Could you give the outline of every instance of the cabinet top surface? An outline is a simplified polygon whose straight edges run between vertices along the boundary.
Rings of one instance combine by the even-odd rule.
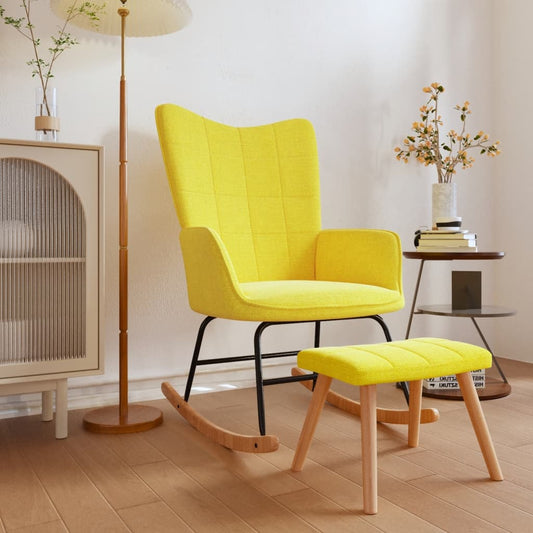
[[[104,148],[98,145],[76,144],[69,143],[55,142],[47,142],[27,140],[7,139],[0,138],[0,145],[28,146],[36,147],[72,149],[85,150],[101,150]]]
[[[431,252],[409,251],[403,251],[403,257],[410,259],[437,260],[487,260],[500,259],[504,257],[505,252],[501,251],[487,251],[465,252]]]

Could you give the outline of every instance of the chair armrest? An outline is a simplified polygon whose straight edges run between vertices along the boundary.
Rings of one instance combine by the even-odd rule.
[[[336,230],[324,230],[319,233],[317,241],[315,272],[318,280],[351,282],[378,286],[402,293],[402,254],[399,236],[392,231],[371,229],[338,229]]]
[[[235,270],[225,246],[219,235],[212,229],[205,227],[188,227],[181,231],[180,238],[186,274],[189,302],[191,309],[205,315],[220,317],[226,317],[228,309],[232,309],[238,302],[242,301],[242,295]]]

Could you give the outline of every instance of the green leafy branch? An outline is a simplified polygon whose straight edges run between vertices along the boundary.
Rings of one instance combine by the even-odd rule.
[[[38,77],[43,91],[43,104],[47,115],[51,115],[46,94],[50,78],[54,77],[53,68],[57,59],[62,55],[64,51],[79,43],[73,35],[67,31],[68,25],[76,18],[80,16],[88,18],[90,22],[96,26],[99,21],[99,14],[103,12],[106,4],[98,4],[87,1],[74,0],[67,10],[67,15],[63,24],[58,27],[57,33],[51,36],[52,45],[48,48],[49,60],[43,59],[38,51],[42,40],[35,34],[35,27],[31,20],[33,0],[21,0],[20,8],[22,8],[24,15],[17,18],[7,15],[4,7],[0,3],[0,17],[6,25],[12,26],[17,32],[32,43],[34,57],[26,63],[32,68],[32,77]]]

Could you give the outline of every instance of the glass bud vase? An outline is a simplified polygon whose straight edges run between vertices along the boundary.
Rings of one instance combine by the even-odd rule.
[[[58,141],[60,128],[59,119],[57,115],[57,109],[56,88],[47,88],[45,93],[40,86],[36,91],[36,111],[35,122],[36,140],[52,142]]]
[[[436,230],[436,218],[452,218],[457,216],[456,199],[456,185],[453,181],[446,183],[436,183],[432,184],[432,228]]]

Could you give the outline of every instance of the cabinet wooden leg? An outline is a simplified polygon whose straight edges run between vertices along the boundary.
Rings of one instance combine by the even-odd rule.
[[[68,392],[67,379],[62,379],[57,381],[56,388],[56,407],[55,434],[57,439],[62,439],[68,437]]]
[[[42,421],[49,421],[53,420],[53,391],[47,390],[42,392],[42,412],[41,417]]]

